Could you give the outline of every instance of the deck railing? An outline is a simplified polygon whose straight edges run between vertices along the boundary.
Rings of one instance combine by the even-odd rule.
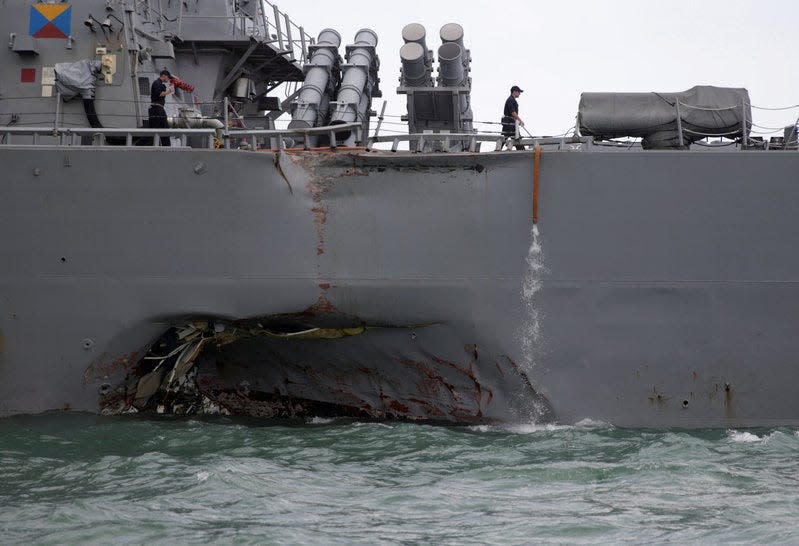
[[[129,128],[125,129],[101,128],[5,127],[0,128],[0,146],[42,146],[47,145],[70,146],[119,146],[123,144],[119,139],[124,137],[124,146],[149,146],[160,147],[160,137],[178,138],[180,146],[187,147],[191,137],[201,137],[202,148],[213,149],[219,147],[227,149],[285,149],[302,140],[300,147],[306,150],[310,149],[311,137],[326,136],[330,142],[328,148],[337,149],[337,136],[342,133],[355,134],[356,141],[362,142],[362,125],[357,122],[339,125],[298,129],[283,129],[277,130],[248,129],[224,131],[211,128],[182,129]]]
[[[312,137],[326,136],[329,140],[329,148],[333,149],[337,148],[337,136],[341,133],[354,133],[356,142],[363,142],[362,134],[363,128],[361,123],[357,122],[330,126],[296,129],[269,130],[259,129],[251,129],[231,130],[226,135],[225,148],[236,147],[237,143],[245,142],[253,149],[257,149],[259,140],[264,141],[269,140],[273,143],[268,148],[279,149],[286,149],[286,139],[296,141],[302,139],[301,147],[306,150],[311,149],[310,142]]]
[[[426,143],[440,144],[442,151],[449,151],[451,144],[456,146],[460,143],[465,143],[465,151],[472,152],[479,152],[481,143],[486,142],[494,144],[494,151],[500,151],[504,149],[522,148],[526,149],[540,146],[562,150],[579,149],[590,145],[590,139],[586,137],[554,137],[508,138],[504,136],[495,134],[467,133],[415,133],[408,134],[381,136],[372,136],[366,149],[372,150],[375,143],[392,143],[391,151],[396,152],[401,142],[407,142],[411,152],[423,152]]]
[[[303,27],[296,24],[272,2],[264,0],[256,6],[256,14],[251,16],[241,11],[233,15],[194,15],[188,12],[184,3],[180,1],[177,22],[177,36],[182,37],[187,23],[194,21],[217,22],[227,21],[225,34],[234,37],[250,37],[257,38],[277,46],[278,53],[285,56],[290,61],[306,62],[308,47],[314,40],[310,35],[306,33]]]
[[[112,128],[76,128],[14,127],[2,127],[0,131],[0,145],[31,146],[38,146],[52,144],[63,146],[105,146],[109,145],[108,137],[124,137],[126,146],[141,145],[151,138],[152,146],[160,146],[160,137],[171,137],[178,138],[181,146],[187,146],[189,138],[193,136],[203,137],[203,148],[214,148],[216,132],[214,129],[161,129],[139,128],[116,129]],[[16,137],[32,137],[21,143]],[[84,137],[89,137],[88,143],[84,142]],[[50,142],[42,142],[43,138]]]

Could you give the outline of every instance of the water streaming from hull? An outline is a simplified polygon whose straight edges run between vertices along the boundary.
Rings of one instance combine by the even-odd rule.
[[[547,272],[540,233],[537,225],[533,224],[530,234],[530,245],[525,260],[525,269],[521,291],[521,297],[523,304],[523,318],[516,331],[516,339],[522,351],[522,369],[528,377],[532,377],[537,357],[542,351],[544,342],[541,332],[541,314],[537,300],[537,296],[542,287],[541,277]],[[519,415],[520,418],[534,421],[546,411],[538,400],[531,400],[523,406],[529,411],[528,415]]]

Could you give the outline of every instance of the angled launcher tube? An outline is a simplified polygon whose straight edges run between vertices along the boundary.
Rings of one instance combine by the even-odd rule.
[[[448,23],[441,27],[440,32],[440,37],[443,44],[450,43],[455,43],[464,49],[464,32],[462,26],[456,23]]]
[[[333,29],[324,29],[319,33],[317,44],[312,47],[312,54],[309,63],[305,65],[305,79],[296,99],[292,104],[291,108],[292,120],[289,124],[289,128],[308,128],[325,124],[329,108],[329,104],[335,83],[332,72],[339,59],[338,48],[341,42],[341,36]]]
[[[454,23],[445,24],[440,30],[442,44],[438,49],[439,70],[437,78],[432,79],[433,52],[426,49],[424,27],[413,22],[403,28],[402,36],[405,43],[399,51],[402,67],[398,92],[407,96],[407,116],[409,133],[468,133],[472,131],[472,114],[470,104],[470,51],[464,47],[464,31],[460,24]],[[425,139],[422,151],[442,150],[445,145],[452,151],[467,150],[470,145],[468,141],[451,140],[442,138],[441,142],[430,138]]]
[[[426,62],[426,52],[423,46],[415,42],[410,42],[403,45],[400,49],[400,55],[402,66],[402,85],[415,87],[432,85],[430,74]]]
[[[426,30],[420,23],[411,23],[402,28],[402,38],[405,43],[400,50],[400,55],[402,66],[400,81],[402,86],[416,87],[433,86],[431,75],[432,71],[432,52],[428,51],[426,43]]]
[[[438,50],[439,68],[439,74],[441,79],[441,83],[446,86],[460,86],[464,84],[465,76],[466,75],[463,63],[463,48],[455,42],[447,42],[440,46]]]
[[[426,31],[423,25],[416,23],[411,23],[404,26],[402,32],[402,38],[405,43],[418,43],[425,51],[427,50],[426,41]]]
[[[441,86],[446,87],[456,87],[469,86],[466,67],[464,62],[465,54],[465,50],[455,41],[443,43],[438,49],[439,71],[439,77]],[[471,117],[469,94],[460,94],[458,99],[461,115],[464,122]],[[461,125],[460,130],[471,130],[471,125]],[[449,26],[454,24],[444,26]]]
[[[348,53],[347,64],[342,67],[343,72],[342,81],[336,100],[332,105],[331,125],[366,120],[371,94],[373,66],[378,63],[375,50],[378,40],[376,33],[369,29],[361,29],[356,33],[355,43],[347,47]],[[339,137],[346,141],[351,140],[351,135],[342,133]]]

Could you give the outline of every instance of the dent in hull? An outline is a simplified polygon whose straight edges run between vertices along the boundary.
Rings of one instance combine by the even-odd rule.
[[[457,423],[490,423],[522,420],[533,421],[552,420],[552,411],[546,399],[538,393],[520,367],[507,354],[495,359],[481,354],[478,344],[461,344],[455,329],[443,324],[399,325],[367,325],[342,316],[320,316],[313,318],[299,314],[238,321],[199,320],[168,329],[117,385],[104,384],[100,389],[100,408],[104,414],[144,413],[193,414],[221,413],[266,418],[302,418],[318,416],[393,419]]]

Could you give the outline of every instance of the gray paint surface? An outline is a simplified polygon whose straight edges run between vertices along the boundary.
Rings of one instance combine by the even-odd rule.
[[[705,153],[677,152],[544,152],[541,165],[537,266],[531,270],[533,156],[526,151],[477,154],[278,154],[230,151],[2,147],[0,157],[7,173],[0,201],[0,229],[5,234],[0,271],[0,332],[3,336],[0,405],[3,415],[68,407],[97,411],[97,387],[126,373],[167,326],[186,317],[208,316],[235,319],[314,310],[316,321],[347,315],[368,324],[421,325],[413,336],[386,330],[386,343],[372,343],[373,336],[331,341],[324,346],[342,371],[357,354],[388,378],[397,374],[397,358],[441,359],[472,366],[480,382],[502,394],[481,401],[484,419],[509,421],[549,418],[568,423],[590,418],[627,426],[724,426],[797,424],[799,402],[790,392],[796,381],[797,261],[795,254],[799,155],[775,152]],[[522,379],[504,379],[496,364],[512,361],[530,379],[534,392],[521,390]],[[365,389],[355,366],[347,384]],[[203,175],[193,173],[198,160],[209,166]],[[525,282],[541,287],[525,297]],[[320,354],[308,344],[296,354]],[[466,347],[480,351],[474,362]]]

